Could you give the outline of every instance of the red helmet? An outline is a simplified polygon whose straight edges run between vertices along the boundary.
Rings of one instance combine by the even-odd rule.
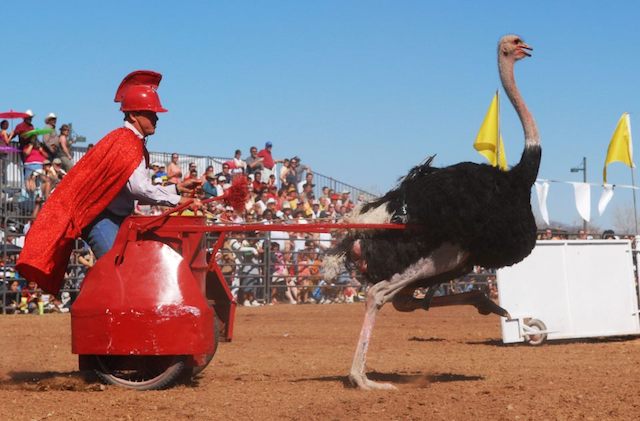
[[[124,78],[117,91],[113,101],[121,103],[120,110],[124,112],[131,111],[139,111],[168,112],[162,106],[157,91],[158,86],[162,78],[161,74],[153,71],[143,70],[139,70],[131,73]]]

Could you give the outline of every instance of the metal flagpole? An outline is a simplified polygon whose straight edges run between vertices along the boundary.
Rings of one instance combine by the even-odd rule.
[[[497,114],[497,135],[498,137],[496,143],[496,165],[500,170],[500,145],[501,141],[500,124],[500,110],[499,93],[499,89],[497,89],[496,92]]]
[[[630,167],[632,183],[633,197],[634,218],[636,235],[638,235],[638,223],[637,214],[636,193],[635,178],[634,173],[633,152],[630,117],[628,113],[626,115],[629,140],[628,146],[629,160],[631,164]]]
[[[631,173],[633,196],[633,200],[634,218],[636,235],[638,235],[638,222],[637,213],[636,194],[636,190],[634,173],[633,169],[635,168],[633,167],[630,168]]]

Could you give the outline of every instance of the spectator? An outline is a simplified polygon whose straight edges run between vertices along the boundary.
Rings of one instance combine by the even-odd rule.
[[[184,178],[183,182],[187,182],[190,180],[197,180],[199,179],[197,169],[195,168],[191,168],[188,173],[188,175]]]
[[[313,200],[312,202],[311,213],[311,217],[312,219],[316,219],[321,218],[320,202],[317,200]]]
[[[301,183],[303,179],[303,175],[306,172],[312,172],[311,167],[301,164],[301,159],[296,156],[290,160],[291,168],[295,170],[295,180],[293,184],[297,186]]]
[[[285,260],[284,255],[280,250],[280,246],[278,242],[272,242],[270,245],[271,256],[269,274],[271,281],[271,305],[279,303],[277,297],[286,290],[285,295],[289,288],[282,288],[285,286],[288,273]],[[296,302],[290,294],[288,297],[290,303],[295,304]]]
[[[21,301],[19,307],[22,313],[26,313],[37,314],[40,312],[40,308],[43,304],[41,300],[42,292],[38,287],[37,283],[29,280],[27,288],[22,290],[21,295]]]
[[[45,199],[48,198],[52,190],[56,187],[59,182],[58,176],[56,172],[53,168],[51,163],[48,159],[43,162],[43,176],[45,179],[43,186],[43,196]]]
[[[235,252],[241,262],[239,273],[240,280],[239,301],[245,306],[258,306],[262,305],[256,300],[256,287],[263,283],[260,274],[260,267],[261,243],[252,238],[250,239],[243,233],[238,233],[238,238],[231,239],[230,244],[231,250]]]
[[[272,142],[268,141],[265,144],[265,148],[258,152],[257,156],[263,159],[262,163],[263,167],[263,176],[265,180],[268,180],[270,176],[274,173],[274,168],[276,163],[282,161],[274,161],[272,154]]]
[[[257,147],[253,146],[250,149],[250,155],[246,161],[246,166],[247,174],[252,174],[258,171],[263,171],[264,167],[263,163],[264,159],[258,156],[258,152]]]
[[[179,155],[176,153],[172,153],[171,157],[171,161],[168,165],[167,171],[168,181],[169,184],[178,184],[182,178],[182,171],[178,163],[179,159]]]
[[[225,280],[230,287],[235,300],[237,300],[237,295],[239,284],[239,279],[237,276],[237,267],[240,262],[231,249],[226,247],[226,246],[230,244],[228,240],[223,248],[220,252],[217,259],[220,269]]]
[[[234,177],[239,174],[242,174],[246,172],[246,167],[247,165],[245,161],[241,159],[241,150],[237,149],[234,154],[234,158],[226,163],[230,164],[229,165],[231,175]]]
[[[348,190],[343,190],[342,192],[341,199],[342,205],[345,209],[345,213],[347,213],[351,211],[355,206],[352,200],[350,194],[352,193]]]
[[[58,181],[62,180],[67,173],[63,167],[63,163],[61,159],[59,158],[54,158],[52,162],[53,166],[53,170],[55,171]]]
[[[21,300],[21,294],[19,281],[13,280],[11,282],[9,290],[5,292],[4,301],[4,310],[6,314],[14,314],[18,312]]]
[[[206,182],[206,178],[207,174],[211,173],[212,175],[214,172],[214,166],[212,165],[208,165],[205,170],[202,174],[200,178],[203,184]]]
[[[284,163],[280,169],[279,176],[278,178],[282,186],[285,186],[287,183],[287,175],[289,171],[290,167],[290,161],[289,159],[285,159],[281,162]]]
[[[296,209],[298,204],[299,199],[298,198],[298,194],[296,189],[293,185],[288,188],[288,192],[287,196],[289,204],[291,208],[292,209]]]
[[[0,122],[0,145],[3,146],[9,146],[11,140],[12,134],[7,131],[9,127],[9,123],[8,120],[3,120],[1,121]]]
[[[218,182],[216,188],[218,193],[217,196],[222,196],[220,195],[224,194],[224,185],[226,182],[226,177],[225,177],[222,175],[218,176],[216,178]]]
[[[313,184],[313,173],[309,171],[306,172],[304,180],[299,181],[296,186],[299,193],[303,193],[305,184],[315,186],[315,184]]]
[[[168,174],[166,171],[166,167],[160,163],[159,164],[158,162],[154,164],[157,165],[157,169],[154,174],[153,176],[154,184],[165,185],[169,184],[168,181]],[[153,164],[151,168],[154,168]]]
[[[219,182],[221,177],[224,177],[224,182],[221,184],[227,184],[231,183],[232,179],[232,176],[230,172],[230,168],[228,163],[223,163],[222,166],[222,171],[216,174],[217,178],[218,176]]]
[[[253,190],[256,194],[263,191],[262,178],[262,172],[260,171],[256,171],[253,175],[254,178],[252,182]]]
[[[187,181],[191,179],[198,179],[198,175],[197,166],[195,162],[190,162],[188,165],[188,169],[187,174],[184,178],[183,181]]]
[[[609,229],[607,230],[605,230],[602,234],[602,239],[607,240],[615,240],[616,238],[615,233],[613,230]]]
[[[264,194],[265,199],[274,199],[274,203],[276,203],[278,198],[277,189],[277,188],[274,184],[273,186],[269,186],[263,194]]]
[[[69,140],[70,132],[70,126],[64,123],[60,128],[60,133],[59,140],[60,150],[58,156],[57,156],[61,161],[62,168],[67,172],[71,169],[73,165],[73,161],[72,157],[70,144]]]
[[[35,129],[32,123],[32,119],[34,116],[33,112],[29,109],[24,113],[27,115],[20,124],[18,124],[14,130],[11,135],[11,139],[18,136],[19,145],[20,149],[24,148],[27,144],[31,142],[31,136],[25,136],[25,133]]]
[[[216,197],[220,195],[217,188],[218,184],[217,178],[213,172],[210,172],[205,175],[206,181],[203,186],[204,198]]]
[[[298,267],[298,275],[299,295],[301,303],[312,303],[316,301],[320,301],[322,297],[317,300],[311,297],[312,288],[316,285],[320,278],[320,268],[321,262],[315,249],[315,244],[310,240],[304,241],[304,250],[299,252]]]
[[[48,128],[52,130],[52,133],[44,134],[42,139],[43,141],[44,147],[48,154],[51,160],[52,159],[59,156],[60,147],[59,140],[59,136],[56,130],[56,126],[57,118],[54,113],[49,113],[44,120],[45,124],[44,128]]]
[[[24,172],[25,188],[27,193],[30,198],[35,198],[40,199],[41,185],[41,176],[43,173],[43,162],[47,159],[47,155],[41,143],[38,141],[37,136],[31,136],[29,142],[22,149],[22,153],[24,164]],[[34,217],[36,211],[34,208]]]

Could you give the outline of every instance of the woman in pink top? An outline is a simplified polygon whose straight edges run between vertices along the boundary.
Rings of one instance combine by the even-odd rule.
[[[30,196],[33,196],[40,184],[40,175],[43,174],[43,162],[49,157],[39,141],[38,142],[37,136],[32,136],[22,149],[23,160],[24,164],[24,179],[25,187]]]

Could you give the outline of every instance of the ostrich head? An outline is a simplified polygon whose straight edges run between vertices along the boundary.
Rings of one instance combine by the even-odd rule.
[[[527,45],[520,37],[516,35],[510,34],[511,35],[506,35],[501,38],[498,45],[498,50],[500,55],[506,58],[510,58],[516,61],[521,59],[525,57],[529,57],[532,55],[528,52],[533,49]]]

